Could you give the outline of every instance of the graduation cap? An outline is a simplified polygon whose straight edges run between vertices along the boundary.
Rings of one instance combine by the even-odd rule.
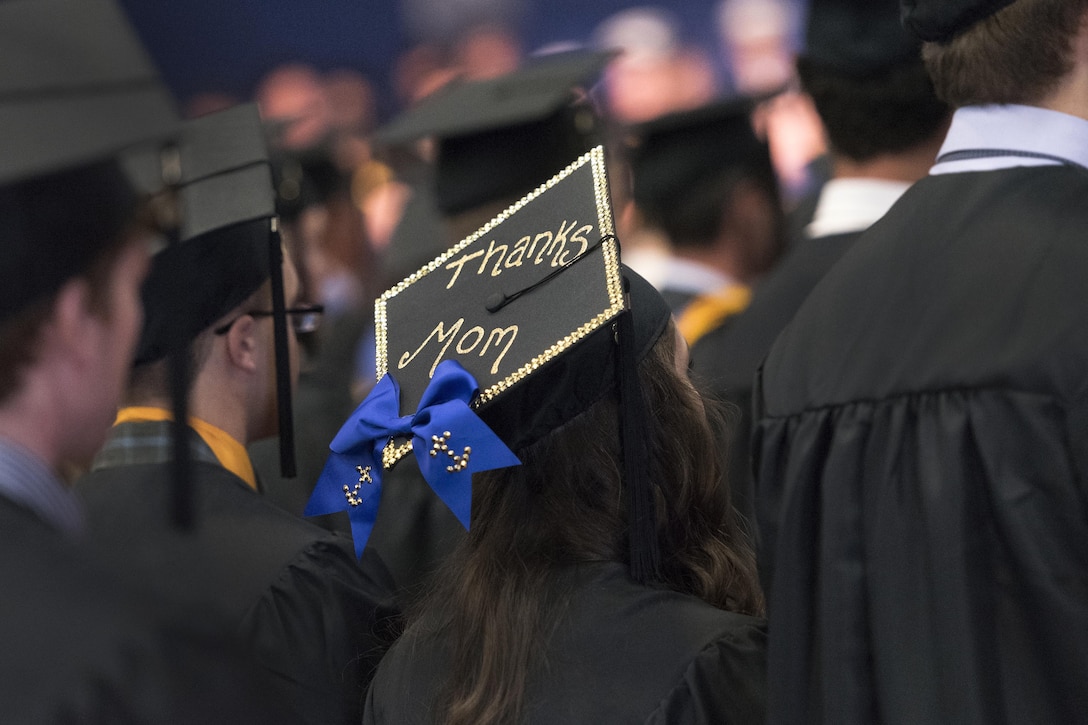
[[[903,24],[907,29],[923,41],[936,42],[944,42],[978,22],[992,15],[1016,0],[901,0],[901,16]]]
[[[450,216],[492,200],[523,195],[598,144],[596,115],[574,92],[596,78],[614,53],[571,51],[534,58],[518,71],[492,79],[473,81],[455,80],[430,96],[377,132],[374,139],[381,145],[396,145],[427,137],[438,138],[438,154],[436,162],[435,197],[439,210]]]
[[[900,20],[898,0],[812,0],[808,13],[804,56],[808,62],[849,77],[864,78],[880,74],[894,66],[906,63],[920,63],[920,42],[905,30]]]
[[[619,391],[626,483],[631,509],[632,572],[641,581],[654,581],[659,563],[653,519],[652,488],[647,478],[642,403],[635,367],[662,334],[671,316],[667,304],[649,284],[621,267],[613,227],[603,149],[597,146],[476,231],[382,295],[376,303],[378,384],[331,443],[332,453],[306,510],[310,515],[347,510],[360,553],[374,521],[381,492],[381,471],[413,452],[425,479],[467,528],[471,515],[471,473],[517,464],[516,453],[584,411],[611,391]]]
[[[277,243],[272,230],[276,213],[271,171],[256,106],[249,103],[188,121],[183,125],[179,146],[181,177],[176,189],[182,219],[178,241],[156,254],[143,289],[145,321],[136,356],[136,365],[163,359],[173,345],[187,343],[229,311],[240,304],[270,278],[269,247]]]
[[[145,142],[163,143],[175,133],[178,122],[172,99],[159,79],[158,73],[121,10],[109,0],[8,0],[0,4],[0,270],[0,321],[55,292],[66,280],[86,269],[102,249],[114,241],[137,204],[137,195],[113,158],[120,150]]]
[[[278,230],[272,174],[261,121],[255,104],[245,104],[185,122],[179,144],[180,178],[176,190],[182,218],[178,239],[155,255],[142,291],[145,319],[136,357],[136,365],[154,362],[170,355],[172,363],[172,390],[175,406],[175,420],[187,420],[184,409],[188,376],[183,369],[191,341],[259,289],[267,281],[271,280],[280,419],[281,467],[286,477],[295,475],[288,347],[282,272],[282,250]],[[175,461],[187,450],[179,444],[175,449]]]
[[[774,172],[767,144],[756,136],[751,124],[751,115],[754,105],[753,99],[737,98],[723,100],[694,109],[671,113],[631,128],[632,145],[629,152],[633,182],[632,194],[635,202],[651,220],[658,220],[668,210],[676,207],[678,201],[700,185],[723,175],[740,171],[743,175],[767,180],[773,184]]]

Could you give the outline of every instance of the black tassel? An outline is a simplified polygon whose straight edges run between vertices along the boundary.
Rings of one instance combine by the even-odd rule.
[[[296,469],[290,365],[283,273],[283,252],[277,222],[273,218],[270,232],[271,236],[269,245],[276,373],[280,460],[281,475],[285,478],[295,478]]]
[[[645,585],[652,585],[661,582],[661,554],[657,535],[654,497],[649,472],[649,446],[647,435],[645,404],[637,374],[638,361],[635,346],[632,313],[629,308],[621,314],[618,323],[619,343],[618,368],[619,382],[620,422],[624,480],[627,497],[630,558],[630,572],[635,581]]]

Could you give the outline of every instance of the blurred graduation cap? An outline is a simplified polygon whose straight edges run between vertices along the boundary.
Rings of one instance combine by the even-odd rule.
[[[901,0],[901,14],[903,25],[911,32],[923,41],[944,42],[978,22],[992,15],[1016,0]]]
[[[756,136],[752,126],[751,116],[755,103],[752,99],[737,98],[723,100],[694,109],[674,112],[633,127],[630,131],[629,155],[633,180],[632,196],[637,206],[652,220],[658,220],[700,185],[722,176],[739,172],[742,176],[763,179],[774,185],[774,172],[767,144]]]
[[[864,78],[880,74],[894,66],[906,63],[920,63],[920,42],[905,30],[899,16],[899,0],[812,0],[808,13],[804,57],[806,61],[826,69],[849,77]]]
[[[176,190],[183,219],[177,241],[156,253],[142,291],[146,317],[137,351],[136,364],[150,363],[170,355],[178,362],[193,339],[253,294],[267,281],[271,280],[279,400],[281,463],[285,476],[294,476],[293,435],[281,247],[270,163],[258,110],[255,104],[245,104],[185,122],[179,144],[181,176]],[[175,380],[175,405],[183,402],[186,376]],[[188,419],[175,409],[175,420]]]
[[[595,80],[614,53],[592,52],[577,50],[536,57],[515,72],[497,78],[477,81],[453,81],[378,131],[374,139],[383,146],[397,145],[433,136],[438,140],[434,197],[441,212],[450,216],[490,201],[524,194],[599,143],[596,114],[576,91]]]
[[[661,296],[643,280],[621,267],[609,200],[603,148],[597,147],[579,158],[476,231],[381,296],[376,304],[378,384],[333,441],[332,453],[308,507],[308,515],[348,510],[359,552],[372,525],[380,496],[381,472],[412,451],[426,480],[467,528],[470,521],[471,473],[517,464],[514,454],[584,411],[614,389],[619,391],[626,483],[631,510],[631,568],[638,581],[654,581],[660,564],[653,518],[653,494],[647,475],[642,403],[635,367],[666,328],[671,313]]]
[[[175,133],[178,121],[172,99],[122,11],[110,0],[8,0],[0,6],[0,220],[0,321],[55,292],[66,280],[87,268],[101,250],[114,241],[137,206],[137,194],[113,158],[120,150],[142,143],[165,143]]]

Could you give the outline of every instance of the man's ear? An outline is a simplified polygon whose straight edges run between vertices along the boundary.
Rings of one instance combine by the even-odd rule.
[[[94,353],[92,345],[95,338],[88,334],[88,324],[97,317],[91,307],[90,301],[91,296],[89,283],[83,278],[75,277],[63,284],[57,293],[50,322],[45,328],[41,344],[57,346],[65,358],[76,362],[80,366],[86,364]]]
[[[250,315],[243,315],[230,328],[226,334],[228,355],[230,361],[235,367],[248,372],[254,372],[258,366],[257,320]]]

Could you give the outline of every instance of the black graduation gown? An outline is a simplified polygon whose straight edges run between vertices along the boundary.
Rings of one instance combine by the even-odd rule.
[[[691,349],[691,365],[693,378],[701,382],[701,388],[715,397],[737,406],[730,418],[725,464],[735,506],[748,522],[754,520],[752,477],[749,452],[752,421],[751,393],[755,374],[777,336],[786,326],[816,284],[850,247],[861,233],[856,232],[803,240],[792,245],[788,254],[755,289],[749,306],[700,338]]]
[[[213,631],[181,626],[122,587],[89,551],[86,544],[61,535],[28,510],[0,496],[0,721],[17,725],[42,725],[52,723],[150,724],[261,723],[295,722],[277,711],[269,695],[229,642],[216,638]]]
[[[587,564],[571,572],[575,583],[568,610],[542,659],[547,663],[546,673],[530,679],[523,722],[551,725],[558,723],[763,723],[765,714],[765,661],[766,631],[762,619],[719,610],[691,596],[635,585],[622,564]],[[368,693],[364,725],[433,723],[432,709],[447,668],[442,642],[413,625],[391,649],[381,665]]]
[[[1088,721],[1088,374],[1088,172],[1072,167],[1045,167],[928,177],[917,183],[821,281],[773,347],[762,370],[762,415],[753,440],[764,564],[773,568],[774,585],[770,597],[769,703],[771,723],[1068,723]]]
[[[218,465],[194,460],[193,480],[197,528],[182,534],[168,528],[170,464],[130,465],[99,469],[77,481],[77,491],[84,497],[92,536],[135,578],[176,602],[179,609],[195,609],[231,624],[265,669],[269,671],[297,714],[310,723],[358,723],[366,687],[379,659],[396,635],[397,615],[393,583],[381,560],[369,549],[358,562],[350,539],[322,529],[280,509],[246,486],[244,482]]]

